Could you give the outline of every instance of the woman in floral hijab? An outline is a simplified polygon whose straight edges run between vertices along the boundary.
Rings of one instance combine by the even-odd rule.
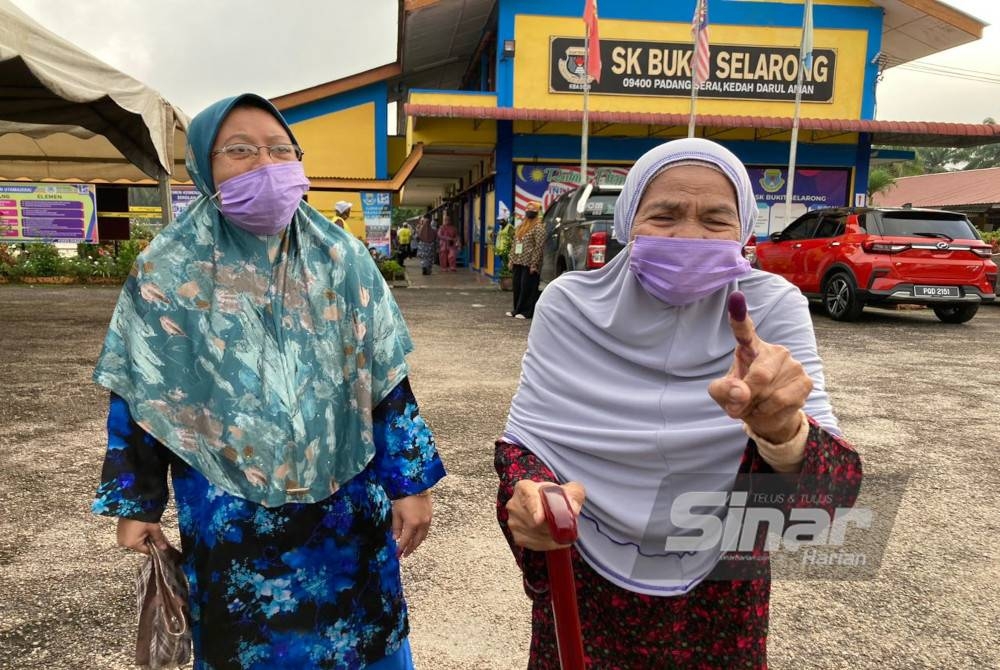
[[[324,668],[410,669],[407,616],[397,559],[413,552],[427,534],[431,516],[429,488],[445,474],[429,429],[420,416],[408,382],[406,356],[413,347],[398,307],[364,246],[301,200],[308,188],[294,134],[274,107],[262,97],[247,94],[217,102],[194,118],[190,126],[187,167],[202,195],[140,255],[121,295],[93,378],[111,392],[108,451],[93,511],[118,518],[118,544],[145,553],[147,542],[168,546],[159,522],[167,502],[167,472],[172,476],[186,574],[189,580],[196,668]]]

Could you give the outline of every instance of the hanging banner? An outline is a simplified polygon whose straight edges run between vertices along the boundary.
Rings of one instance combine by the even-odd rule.
[[[392,205],[391,194],[387,192],[361,192],[361,197],[366,236],[366,243],[369,248],[374,248],[386,257],[391,256],[391,240],[390,236]]]
[[[808,211],[826,207],[840,207],[848,205],[850,174],[850,169],[796,169],[793,195],[789,219],[784,218],[788,168],[768,167],[747,168],[758,206],[758,215],[754,231],[759,241],[764,241],[770,234],[781,231],[790,223]]]
[[[530,201],[540,202],[543,213],[552,202],[565,192],[580,186],[580,167],[576,165],[567,165],[557,166],[541,164],[518,164],[515,173],[515,220],[519,220],[523,217],[525,205]],[[628,171],[627,167],[602,167],[588,167],[588,181],[594,180],[603,185],[623,185]]]
[[[591,94],[687,97],[691,95],[691,43],[658,42],[602,39],[600,43],[602,64],[601,79],[591,83]],[[799,47],[732,45],[712,43],[710,47],[709,78],[699,90],[698,97],[767,101],[795,101],[799,62]],[[550,41],[550,92],[581,93],[585,82],[583,40],[578,38],[553,37]],[[803,73],[802,102],[833,102],[836,51],[832,49],[813,49],[813,64]]]
[[[0,242],[55,242],[64,243],[97,242],[96,198],[94,186],[85,184],[65,184],[14,182],[0,182]]]

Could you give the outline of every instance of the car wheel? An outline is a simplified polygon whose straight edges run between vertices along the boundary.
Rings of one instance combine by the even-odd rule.
[[[823,300],[824,306],[828,314],[832,319],[840,321],[853,321],[859,318],[864,306],[863,302],[858,298],[855,283],[851,276],[843,272],[838,272],[829,277],[824,287]]]
[[[945,305],[933,308],[937,317],[944,323],[958,324],[967,322],[975,316],[979,308],[979,304],[963,304],[959,305]]]

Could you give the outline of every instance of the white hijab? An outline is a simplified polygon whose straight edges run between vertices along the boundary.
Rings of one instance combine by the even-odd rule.
[[[815,383],[804,410],[828,430],[839,433],[826,391],[807,302],[794,286],[777,276],[755,270],[703,299],[682,307],[669,306],[648,294],[629,270],[628,248],[600,271],[566,273],[547,287],[537,305],[522,366],[521,380],[509,413],[504,437],[532,451],[563,481],[579,481],[587,488],[587,499],[580,517],[578,548],[585,560],[604,578],[630,591],[661,596],[683,595],[703,580],[717,564],[722,550],[679,552],[665,550],[665,537],[682,534],[670,517],[670,505],[679,495],[693,491],[731,492],[747,440],[740,421],[729,418],[707,393],[708,383],[728,372],[736,344],[727,320],[726,300],[737,288],[746,294],[749,312],[763,340],[786,346]],[[735,186],[745,240],[752,231],[756,207],[746,169],[731,152],[708,140],[688,139],[666,143],[642,156],[630,172],[616,207],[615,236],[627,242],[637,206],[651,179],[671,163],[696,160],[717,166]],[[724,506],[713,512],[724,520]]]

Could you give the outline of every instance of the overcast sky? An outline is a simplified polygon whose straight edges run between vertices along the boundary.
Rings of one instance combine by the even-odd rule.
[[[13,0],[21,9],[53,31],[160,92],[191,116],[216,99],[251,90],[271,98],[394,61],[396,48],[398,0],[141,0]],[[899,67],[888,70],[877,94],[877,119],[978,122],[989,116],[1000,120],[1000,83],[987,83],[911,71]],[[993,74],[1000,81],[1000,0],[948,0],[951,5],[992,25],[985,30],[983,40],[926,58],[929,63]]]

